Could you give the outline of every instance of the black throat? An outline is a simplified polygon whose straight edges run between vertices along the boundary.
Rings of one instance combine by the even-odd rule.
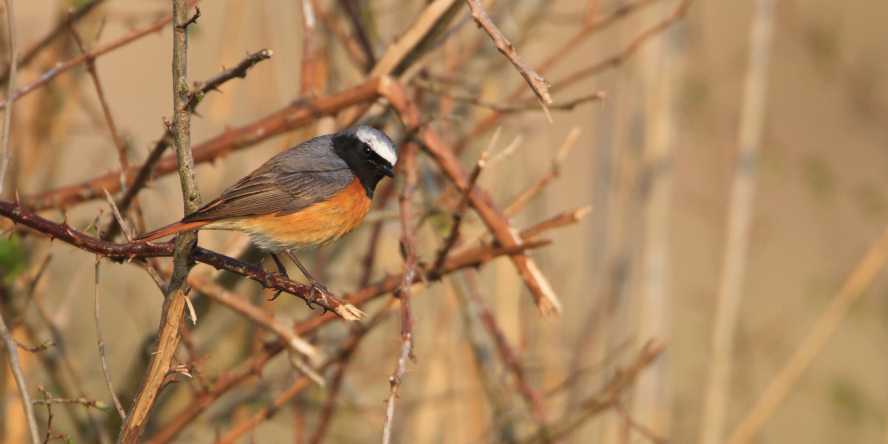
[[[361,183],[365,190],[367,197],[372,199],[376,187],[378,183],[384,176],[368,158],[362,153],[363,143],[358,138],[351,134],[336,134],[332,140],[334,152],[345,161]]]

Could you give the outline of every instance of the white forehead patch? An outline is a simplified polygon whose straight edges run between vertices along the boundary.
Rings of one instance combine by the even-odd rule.
[[[397,163],[397,153],[396,148],[390,138],[384,133],[371,127],[361,126],[356,129],[355,134],[357,138],[366,143],[381,157],[387,161],[393,166]]]

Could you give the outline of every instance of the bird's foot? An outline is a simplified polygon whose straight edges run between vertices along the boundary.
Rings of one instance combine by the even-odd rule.
[[[289,280],[289,277],[285,270],[279,271],[268,271],[264,279],[264,288],[270,288],[269,281],[272,277],[278,276],[283,277]],[[271,301],[276,299],[284,290],[277,290],[275,294],[269,299],[266,300]]]
[[[312,282],[308,298],[306,300],[307,305],[310,309],[315,310],[311,303],[315,302],[315,294],[320,293],[326,296],[334,297],[333,293],[332,293],[324,286],[315,281]],[[322,306],[324,311],[321,314],[322,317],[328,311],[328,307]]]

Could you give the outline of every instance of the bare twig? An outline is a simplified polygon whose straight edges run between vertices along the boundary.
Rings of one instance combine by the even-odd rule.
[[[419,128],[418,133],[424,143],[424,147],[448,178],[459,188],[464,188],[468,180],[468,175],[452,150],[448,149],[430,126],[420,126],[425,120],[417,107],[407,96],[403,88],[399,83],[391,81],[384,90],[384,93],[408,127]],[[510,256],[519,274],[522,278],[542,313],[549,315],[561,313],[561,305],[553,290],[533,260],[526,253],[522,252]],[[499,244],[505,247],[520,247],[521,241],[514,231],[504,213],[494,205],[489,195],[475,186],[470,195],[470,202]]]
[[[502,211],[508,216],[512,216],[520,212],[529,201],[535,196],[552,180],[558,177],[560,170],[560,166],[571,150],[579,136],[580,131],[579,127],[573,127],[556,155],[548,172],[535,183],[523,192],[507,207]]]
[[[391,440],[391,429],[394,417],[395,402],[405,373],[408,359],[412,359],[412,346],[413,342],[412,329],[413,320],[411,316],[410,303],[412,283],[417,270],[418,258],[416,251],[416,242],[414,238],[412,200],[418,181],[417,161],[416,157],[419,148],[416,143],[408,142],[403,157],[403,169],[405,176],[404,186],[400,198],[402,236],[401,241],[405,256],[405,262],[402,282],[397,294],[400,302],[401,336],[401,348],[392,374],[389,378],[390,387],[383,429],[382,444],[389,444]]]
[[[633,54],[648,40],[668,29],[675,23],[684,17],[691,4],[692,0],[684,0],[674,12],[658,23],[643,33],[617,54],[611,57],[593,65],[575,72],[560,80],[554,82],[551,87],[552,91],[559,90],[598,73],[606,69],[619,66],[629,57]]]
[[[5,0],[9,48],[9,55],[10,59],[8,72],[7,99],[13,96],[15,88],[18,52],[16,36],[15,19],[13,4],[13,0]],[[11,128],[12,106],[5,110],[2,131],[2,137],[0,137],[0,197],[2,193],[10,160],[9,153],[9,143]]]
[[[119,39],[91,50],[88,54],[94,58],[121,47],[128,44],[133,41],[156,32],[174,20],[171,13],[142,28],[133,31]],[[82,54],[65,62],[58,63],[54,68],[38,77],[36,80],[26,85],[15,91],[12,100],[16,100],[38,88],[48,83],[59,75],[85,62],[87,56]],[[0,109],[6,107],[10,100],[9,96],[6,101],[0,102]],[[189,5],[195,4],[200,0],[189,0]]]
[[[758,398],[755,403],[732,432],[725,443],[731,444],[743,444],[752,441],[783,401],[797,381],[810,366],[836,331],[851,308],[864,292],[888,259],[888,225],[879,238],[854,269],[839,291],[834,297],[815,324]]]
[[[213,161],[235,150],[246,148],[281,133],[312,123],[319,117],[333,115],[348,107],[373,100],[379,96],[379,92],[390,79],[384,78],[377,78],[331,96],[318,97],[310,101],[297,101],[251,124],[235,128],[227,128],[222,134],[193,147],[194,162],[199,163]],[[77,184],[28,196],[23,199],[26,206],[35,210],[64,207],[103,196],[103,187],[113,193],[120,190],[119,172],[114,171],[102,176]],[[141,175],[144,170],[147,180],[152,174],[157,177],[176,172],[178,168],[176,156],[165,156],[158,161],[153,171],[139,167],[131,167],[126,175],[128,183],[132,189],[137,174]]]
[[[148,416],[170,370],[169,364],[177,348],[179,337],[179,329],[185,314],[187,277],[194,262],[192,250],[197,244],[196,230],[190,230],[176,237],[174,255],[174,269],[163,306],[155,349],[129,415],[124,422],[119,439],[119,443],[133,443],[138,441],[147,423]],[[185,0],[173,0],[174,27],[172,77],[172,84],[174,99],[174,131],[177,161],[186,216],[200,208],[201,200],[196,181],[190,139],[190,114],[184,106],[188,103],[187,74],[187,6]]]
[[[538,103],[520,104],[499,103],[483,100],[471,94],[460,94],[443,88],[438,84],[419,79],[412,79],[411,84],[440,96],[486,108],[505,114],[527,111],[543,111]],[[600,91],[564,102],[553,102],[545,107],[550,110],[570,111],[581,104],[593,101],[603,100],[606,96],[606,92]]]
[[[492,22],[483,9],[479,0],[466,0],[471,10],[472,16],[476,23],[480,26],[488,33],[495,43],[497,49],[509,59],[541,101],[545,104],[551,104],[552,100],[549,94],[549,83],[534,71],[516,52],[511,43],[509,43]]]
[[[453,220],[450,232],[438,250],[436,257],[428,277],[433,280],[440,277],[436,270],[441,268],[448,253],[454,246],[459,236],[459,230],[463,215],[468,205],[469,197],[482,170],[485,166],[487,162],[487,151],[485,151],[477,162],[469,177],[466,187],[463,189],[461,197],[455,210],[452,216]]]
[[[95,57],[90,54],[83,41],[73,22],[69,20],[69,27],[74,38],[81,52],[84,56],[87,70],[92,80],[113,140],[117,148],[119,160],[123,171],[129,168],[129,164],[126,151],[126,144],[119,134],[114,120],[104,94],[103,89],[96,70],[94,61]],[[121,182],[124,177],[121,176]]]
[[[105,382],[117,410],[122,420],[126,419],[126,413],[114,390],[106,360],[101,327],[99,297],[99,273],[101,256],[96,255],[95,264],[95,281],[94,314],[96,325],[96,330],[98,346]]]
[[[174,247],[172,243],[139,243],[117,244],[88,236],[73,229],[65,223],[57,224],[27,211],[19,205],[0,201],[0,215],[44,234],[51,239],[57,239],[89,252],[98,253],[111,260],[120,261],[148,257],[173,257]],[[270,288],[278,289],[308,301],[309,287],[269,272],[261,268],[196,246],[193,250],[195,260],[249,278]],[[347,320],[358,320],[362,312],[344,300],[334,297],[327,297],[317,303]],[[489,256],[493,250],[487,249],[475,257],[476,261],[489,260]],[[463,259],[459,266],[469,266]],[[531,247],[542,245],[537,243]]]
[[[53,29],[37,42],[20,57],[17,64],[19,69],[23,68],[29,64],[33,59],[55,39],[59,36],[63,34],[68,27],[68,23],[77,21],[106,0],[90,0],[85,3],[81,4],[60,19]],[[0,80],[0,85],[6,84],[9,79],[8,72],[1,75]]]
[[[614,404],[614,408],[625,422],[629,424],[629,426],[636,430],[643,435],[649,440],[655,444],[667,444],[669,441],[659,436],[648,428],[634,419],[628,411],[623,407],[621,403],[618,402]]]
[[[561,213],[546,220],[532,226],[524,229],[519,233],[520,237],[525,240],[533,239],[538,235],[546,231],[579,222],[587,214],[592,211],[592,206],[587,206],[578,209]]]
[[[194,85],[193,89],[188,91],[188,101],[185,107],[194,111],[197,105],[203,98],[206,93],[213,90],[218,90],[219,86],[234,78],[245,78],[248,70],[261,61],[266,60],[272,57],[273,51],[265,48],[260,51],[250,54],[233,67],[225,69],[221,72],[211,77],[205,81]]]
[[[177,29],[182,31],[186,30],[189,25],[197,23],[197,19],[201,17],[199,6],[195,6],[195,13],[188,20],[183,23],[175,26]],[[187,14],[187,9],[186,12]]]
[[[562,419],[555,423],[545,426],[526,443],[543,443],[555,441],[571,432],[591,418],[618,403],[622,393],[632,385],[641,371],[649,365],[665,348],[666,344],[658,340],[650,340],[639,353],[632,364],[627,368],[617,370],[616,375],[596,394],[582,402]]]
[[[360,45],[360,44],[350,37],[347,32],[339,24],[336,19],[319,6],[316,0],[310,0],[312,8],[315,14],[342,44],[354,60],[359,64],[363,71],[368,71],[375,62],[368,59],[367,53]],[[372,51],[369,53],[372,55]]]

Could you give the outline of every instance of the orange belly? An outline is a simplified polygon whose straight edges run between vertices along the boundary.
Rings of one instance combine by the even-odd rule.
[[[258,247],[271,252],[279,252],[286,249],[305,250],[313,249],[334,241],[353,231],[361,222],[369,210],[371,202],[360,182],[356,178],[353,183],[330,198],[312,205],[298,212],[279,217],[272,214],[227,219],[213,222],[203,228],[208,229],[236,230],[247,232]]]

